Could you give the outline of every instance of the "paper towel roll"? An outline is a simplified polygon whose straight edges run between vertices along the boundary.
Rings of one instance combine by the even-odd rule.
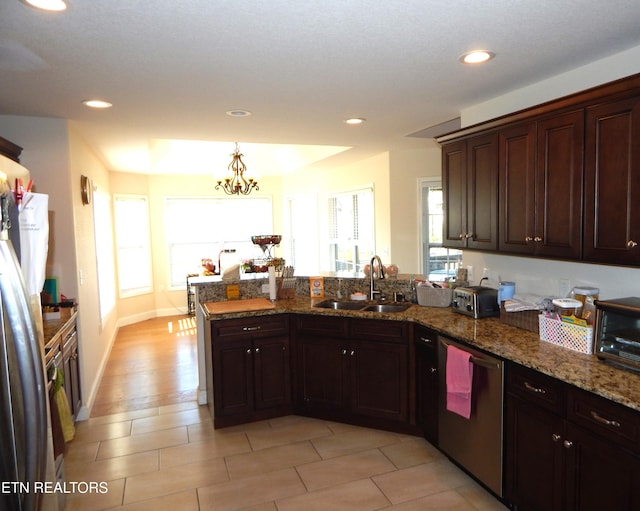
[[[277,291],[275,273],[275,267],[273,266],[269,266],[268,268],[269,280],[269,296],[271,300],[276,300],[277,295]]]

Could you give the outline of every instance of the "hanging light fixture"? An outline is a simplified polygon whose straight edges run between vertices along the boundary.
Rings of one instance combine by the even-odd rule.
[[[244,173],[246,170],[246,166],[242,160],[243,155],[239,151],[238,143],[236,141],[235,146],[235,152],[231,155],[233,159],[227,168],[233,173],[232,177],[224,179],[224,185],[222,180],[218,180],[215,189],[217,190],[221,188],[228,195],[248,195],[253,190],[259,190],[258,183],[257,181],[251,178],[245,178]]]

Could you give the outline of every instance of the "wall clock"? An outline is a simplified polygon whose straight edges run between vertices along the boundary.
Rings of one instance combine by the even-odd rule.
[[[91,204],[92,196],[92,185],[91,181],[87,176],[81,175],[81,196],[83,205],[87,205]]]

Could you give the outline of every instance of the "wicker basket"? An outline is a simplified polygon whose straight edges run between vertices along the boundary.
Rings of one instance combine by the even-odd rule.
[[[549,318],[542,314],[539,317],[539,327],[540,339],[547,342],[583,353],[589,354],[593,354],[593,326],[584,327],[565,322],[558,319]]]
[[[442,307],[448,307],[451,305],[452,297],[452,288],[436,288],[428,286],[417,286],[416,288],[418,304],[423,306]]]
[[[507,312],[504,307],[504,303],[501,303],[500,315],[499,319],[501,323],[513,326],[529,331],[537,333],[539,332],[539,320],[540,310],[531,310],[515,312]]]

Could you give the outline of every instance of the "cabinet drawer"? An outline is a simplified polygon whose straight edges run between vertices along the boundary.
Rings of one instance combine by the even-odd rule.
[[[408,335],[408,325],[405,321],[358,319],[350,319],[350,328],[351,338],[357,339],[378,340],[382,340],[386,342],[397,342],[406,343]]]
[[[211,322],[211,331],[213,338],[224,338],[250,335],[253,339],[254,338],[284,334],[288,334],[288,316],[284,315],[276,315],[272,316],[260,316],[214,321]]]
[[[507,367],[507,392],[513,395],[521,397],[531,403],[534,403],[558,414],[562,414],[564,401],[564,384],[560,381],[531,369],[515,364],[511,363]]]
[[[433,350],[435,353],[437,346],[437,333],[429,329],[422,327],[416,326],[414,332],[414,337],[416,346],[424,347]]]
[[[296,317],[297,323],[297,332],[302,333],[316,335],[335,337],[342,337],[346,338],[348,334],[348,319],[335,316],[313,315],[304,315]]]
[[[570,387],[567,396],[567,419],[595,433],[605,437],[619,444],[640,452],[640,414],[635,411],[585,391]]]

